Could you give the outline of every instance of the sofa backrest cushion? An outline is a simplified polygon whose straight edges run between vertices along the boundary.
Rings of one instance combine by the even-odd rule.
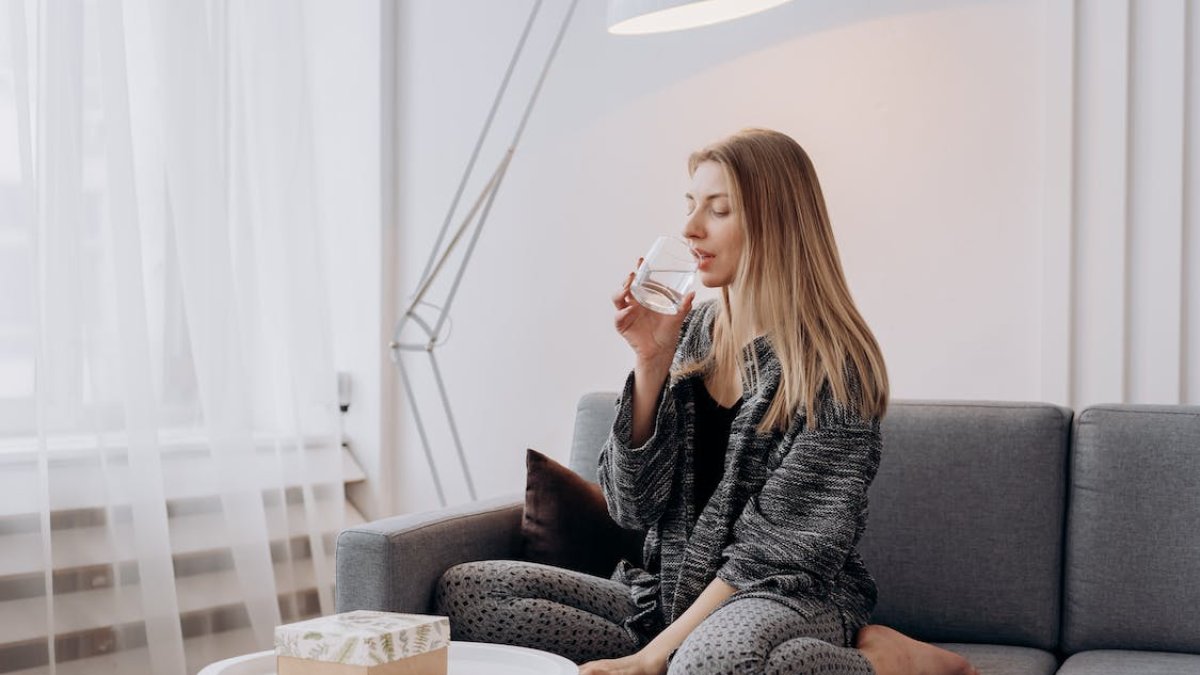
[[[588,481],[597,482],[597,474],[599,453],[608,436],[616,416],[615,404],[618,396],[617,392],[592,392],[584,395],[578,402],[569,467]]]
[[[1200,525],[1200,406],[1105,405],[1085,409],[1077,418],[1073,448],[1066,547],[1063,647],[1066,654],[1091,649],[1121,649],[1200,652]]]
[[[883,450],[880,469],[869,493],[870,513],[860,552],[878,584],[879,598],[872,620],[925,640],[944,642],[983,642],[1051,649],[1057,646],[1059,633],[1066,460],[1072,419],[1070,409],[1035,403],[903,401],[892,401],[882,425]]]

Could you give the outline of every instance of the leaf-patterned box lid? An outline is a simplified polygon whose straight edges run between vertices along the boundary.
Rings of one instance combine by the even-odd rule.
[[[358,610],[280,626],[275,629],[275,648],[276,655],[350,665],[374,666],[450,646],[450,623],[447,617]]]

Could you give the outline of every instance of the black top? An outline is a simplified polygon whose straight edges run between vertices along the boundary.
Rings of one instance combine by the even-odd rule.
[[[695,450],[693,459],[694,479],[694,511],[697,515],[702,511],[717,487],[723,474],[725,458],[729,439],[731,424],[742,403],[741,398],[729,408],[722,407],[713,398],[702,380],[696,386]]]

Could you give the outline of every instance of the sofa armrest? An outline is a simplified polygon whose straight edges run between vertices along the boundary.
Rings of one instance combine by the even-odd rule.
[[[336,545],[336,606],[338,613],[360,609],[408,613],[430,613],[436,584],[445,570],[459,563],[492,559],[516,559],[520,554],[520,527],[524,500],[507,496],[443,510],[398,516],[374,521],[339,532]]]

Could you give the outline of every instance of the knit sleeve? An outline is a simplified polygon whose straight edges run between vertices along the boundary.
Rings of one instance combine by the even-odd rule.
[[[658,403],[653,433],[641,447],[629,447],[632,430],[632,400],[634,376],[631,372],[617,404],[617,416],[609,436],[600,453],[598,477],[611,516],[621,527],[645,529],[657,521],[665,509],[672,487],[678,452],[681,444],[676,403],[668,385],[664,384]]]
[[[831,403],[822,409],[817,430],[805,430],[801,420],[794,434],[783,437],[788,446],[785,455],[758,492],[749,499],[734,526],[732,541],[722,552],[723,563],[716,575],[739,590],[766,590],[787,595],[826,595],[857,542],[860,522],[867,509],[867,491],[877,471],[882,450],[879,419],[862,419]]]
[[[675,392],[675,385],[668,380],[664,382],[657,405],[652,435],[639,447],[631,447],[633,415],[634,372],[627,376],[623,390],[616,402],[616,415],[612,428],[599,456],[598,477],[611,516],[622,528],[645,529],[656,523],[665,510],[673,488],[677,460],[685,445],[682,415]],[[690,331],[701,308],[692,308],[681,327],[681,338],[675,357],[676,364],[687,351]]]

